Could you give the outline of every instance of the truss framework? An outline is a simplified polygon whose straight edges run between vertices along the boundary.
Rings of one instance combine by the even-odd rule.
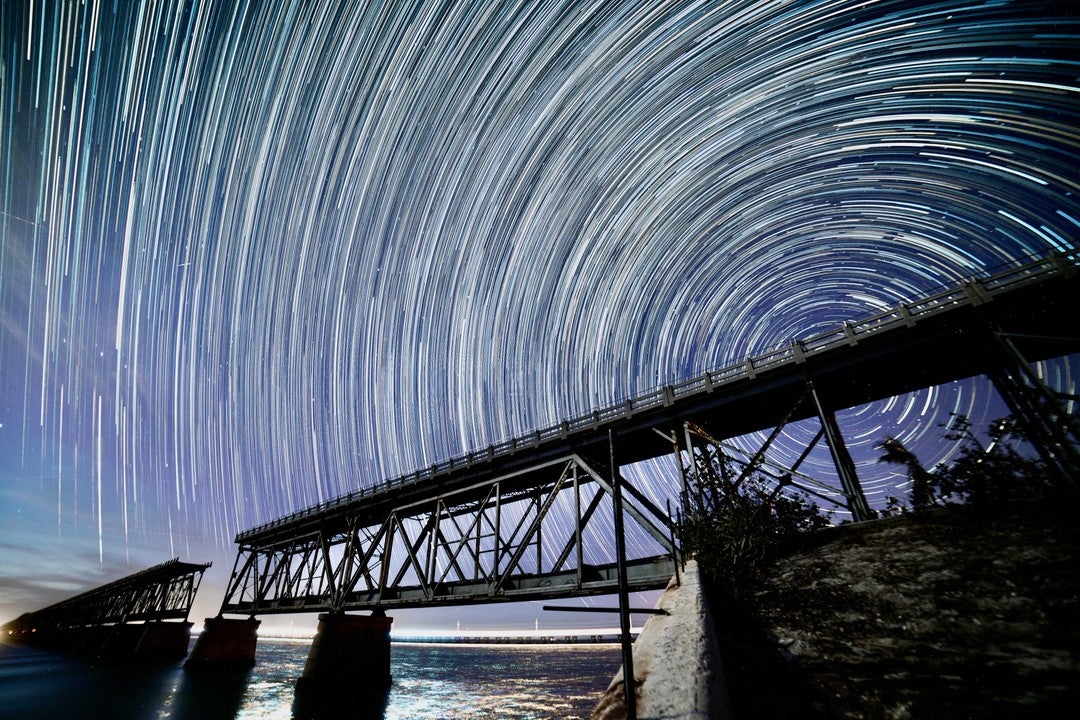
[[[707,470],[709,447],[740,471],[722,479],[736,488],[751,474],[756,474],[771,482],[778,490],[786,488],[808,494],[829,506],[841,508],[857,520],[869,519],[872,515],[834,415],[826,409],[811,381],[807,381],[806,388],[753,453],[717,437],[699,424],[688,421],[682,422],[681,437],[674,433],[668,436],[680,461],[682,483],[681,500],[687,512],[706,513],[715,511],[693,479]],[[812,400],[821,427],[790,467],[769,458],[768,453],[773,443],[796,414],[800,407]],[[840,489],[802,472],[798,469],[822,439],[825,439],[840,481]],[[726,461],[719,465],[722,473],[733,472]]]
[[[730,467],[742,468],[737,473],[723,479],[736,485],[752,473],[756,473],[778,488],[789,488],[794,491],[805,493],[822,502],[826,508],[850,509],[850,500],[844,493],[833,485],[802,472],[799,468],[824,435],[824,429],[820,430],[790,467],[772,459],[766,454],[773,436],[765,440],[759,449],[752,453],[729,442],[715,438],[705,429],[693,423],[686,422],[683,428],[686,446],[691,449],[684,458],[681,467],[684,483],[682,502],[687,512],[700,514],[714,511],[708,499],[693,480],[700,472],[706,472],[704,467],[709,461],[707,448],[711,448],[731,464],[720,463],[720,472],[730,472]]]
[[[514,481],[523,472],[504,475],[463,488],[400,504],[374,518],[361,505],[340,524],[311,528],[308,532],[275,540],[242,541],[221,612],[250,615],[280,612],[306,612],[460,604],[614,593],[617,589],[617,561],[607,539],[613,518],[611,469],[599,461],[572,454],[527,470],[531,473],[543,470],[542,480],[525,485]],[[643,494],[621,478],[624,511],[649,555],[628,562],[628,584],[634,590],[664,587],[674,570],[674,529],[670,518]]]
[[[1065,478],[1074,485],[1080,484],[1080,426],[1075,415],[1069,412],[1063,398],[1045,384],[1032,364],[1025,359],[1013,341],[1016,334],[1007,334],[994,327],[992,330],[1001,359],[1000,367],[988,375],[1015,417],[1025,426],[1028,435],[1047,466],[1054,469],[1059,477]],[[1070,337],[1074,346],[1080,348],[1080,338]]]
[[[3,627],[12,632],[31,632],[48,634],[81,628],[115,624],[172,620],[186,620],[204,572],[211,564],[182,563],[176,558],[84,593],[38,611],[25,614]]]

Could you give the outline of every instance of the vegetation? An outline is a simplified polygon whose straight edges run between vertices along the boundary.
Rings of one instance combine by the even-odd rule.
[[[941,504],[964,504],[976,509],[1016,509],[1045,504],[1064,492],[1063,485],[1034,453],[1021,427],[1011,417],[997,420],[988,427],[986,442],[979,439],[966,416],[957,413],[946,427],[945,439],[959,443],[958,455],[951,463],[939,463],[932,472],[925,470],[914,455],[895,439],[887,438],[878,446],[883,452],[880,461],[906,466],[911,484],[910,509],[917,513]],[[890,498],[890,514],[906,511],[907,507],[896,498]]]
[[[737,469],[731,458],[713,448],[704,454],[696,456],[696,469],[687,477],[691,490],[682,536],[684,551],[696,557],[701,570],[721,593],[735,599],[743,599],[754,590],[758,581],[785,541],[799,532],[828,526],[828,519],[817,506],[800,494],[792,492],[790,476],[768,479],[758,472]]]
[[[922,512],[935,504],[935,500],[930,473],[925,470],[914,454],[910,451],[899,441],[893,438],[886,438],[879,447],[884,451],[878,461],[901,465],[907,467],[907,474],[912,484],[912,507],[917,512]]]
[[[722,594],[737,600],[749,597],[781,548],[799,532],[826,527],[830,522],[822,510],[805,496],[793,490],[790,476],[767,477],[756,468],[744,468],[714,447],[695,456],[695,468],[688,475],[689,494],[682,532],[683,551],[695,556],[702,571]],[[911,511],[922,513],[938,505],[962,503],[976,511],[1052,506],[1063,491],[1062,486],[1032,451],[1019,425],[1010,418],[991,423],[985,443],[974,433],[967,417],[956,414],[946,429],[945,439],[960,443],[955,459],[927,471],[909,449],[892,437],[880,443],[880,461],[904,466],[912,487],[908,505],[890,497],[890,514]]]
[[[972,431],[970,421],[964,415],[955,415],[945,437],[960,443],[958,457],[951,464],[938,466],[933,474],[934,489],[944,502],[957,501],[979,507],[1014,507],[1046,501],[1054,492],[1053,478],[1038,457],[1022,453],[1023,443],[1026,439],[1019,425],[1011,417],[993,422],[988,431],[989,442],[984,444]]]

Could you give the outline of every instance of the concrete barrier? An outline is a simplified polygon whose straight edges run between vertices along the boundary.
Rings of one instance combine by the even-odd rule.
[[[633,654],[636,691],[636,712],[638,720],[706,720],[732,717],[723,676],[723,667],[708,603],[700,583],[696,562],[687,561],[679,586],[672,580],[656,606],[669,614],[651,616],[635,642]],[[590,720],[620,720],[626,717],[623,689],[623,673],[620,669],[592,714]]]

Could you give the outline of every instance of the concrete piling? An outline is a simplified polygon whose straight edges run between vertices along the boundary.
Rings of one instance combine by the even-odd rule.
[[[257,639],[257,630],[262,622],[254,618],[242,619],[230,619],[219,617],[206,618],[203,631],[199,636],[184,668],[196,668],[205,666],[224,665],[248,667],[254,664]]]
[[[296,683],[294,714],[305,717],[354,717],[360,720],[381,720],[388,700],[391,681],[389,636],[392,620],[379,611],[371,616],[348,615],[339,612],[320,615],[318,630],[311,646],[302,676]]]
[[[392,619],[382,614],[367,616],[349,615],[342,613],[328,613],[319,616],[319,626],[311,647],[298,687],[316,685],[378,691],[387,689],[391,684],[390,664],[390,633]]]

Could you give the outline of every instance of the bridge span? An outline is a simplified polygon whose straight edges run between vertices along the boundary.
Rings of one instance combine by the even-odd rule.
[[[1080,278],[1075,259],[1051,257],[976,279],[702,376],[365,489],[238,534],[239,553],[221,612],[251,614],[456,604],[614,592],[615,557],[589,544],[604,534],[589,533],[602,502],[611,502],[618,466],[691,450],[697,441],[729,438],[817,415],[844,484],[839,501],[858,519],[869,517],[834,411],[969,376],[988,374],[1019,416],[1044,426],[1047,400],[1033,383],[1029,363],[1079,351],[1075,310],[1080,307]],[[668,515],[620,477],[627,511],[639,539],[650,540],[656,553],[631,562],[630,581],[633,588],[663,587],[671,573],[672,533]],[[1077,470],[1075,439],[1043,430],[1045,452],[1069,475]],[[570,519],[568,527],[550,521]]]
[[[787,422],[816,417],[821,427],[810,448],[824,438],[836,467],[840,488],[824,486],[793,467],[773,468],[798,488],[838,505],[856,521],[872,517],[834,414],[839,410],[966,377],[988,375],[1045,459],[1068,482],[1080,478],[1077,420],[1039,378],[1031,363],[1080,351],[1075,312],[1080,306],[1078,258],[1055,256],[1014,266],[821,333],[689,380],[364,489],[239,533],[236,560],[219,615],[371,610],[592,595],[664,587],[674,571],[679,551],[671,516],[621,476],[619,466],[672,455],[672,474],[685,494],[696,457],[706,445],[724,448],[725,439],[773,428],[758,452],[746,460],[747,467],[768,474],[767,448]],[[613,546],[624,518],[636,552],[632,558]]]
[[[188,615],[203,574],[210,564],[185,563],[176,558],[93,589],[37,611],[26,613],[0,627],[0,632],[12,640],[109,657],[182,657],[186,654],[192,623],[188,622]]]

